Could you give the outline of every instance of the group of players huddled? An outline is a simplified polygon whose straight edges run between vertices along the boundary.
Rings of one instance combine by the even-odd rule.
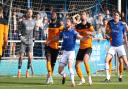
[[[47,79],[46,83],[49,84],[53,84],[53,79],[52,77],[54,69],[55,64],[60,50],[61,50],[62,54],[62,56],[60,59],[59,67],[58,68],[58,72],[62,77],[62,84],[66,83],[65,82],[66,77],[66,73],[64,72],[64,68],[67,64],[70,74],[70,78],[72,86],[76,85],[75,83],[73,65],[75,61],[75,66],[76,72],[80,80],[79,84],[77,84],[77,85],[81,85],[85,83],[85,79],[82,73],[80,66],[81,63],[84,62],[85,67],[88,77],[88,82],[90,86],[92,83],[90,68],[88,61],[92,52],[92,44],[93,38],[94,26],[90,23],[87,20],[87,14],[86,12],[82,12],[80,16],[81,20],[80,23],[76,24],[73,23],[73,19],[71,18],[66,18],[66,20],[65,25],[60,24],[60,22],[57,17],[57,14],[54,10],[51,15],[51,20],[49,21],[48,30],[48,36],[45,43],[45,56],[47,61],[47,65],[46,65],[48,73],[47,75]],[[120,73],[119,74],[119,81],[122,81],[123,64],[123,60],[124,61],[128,69],[128,61],[126,55],[126,53],[124,47],[124,41],[128,47],[128,45],[126,33],[127,26],[124,22],[120,20],[120,13],[116,10],[113,15],[113,19],[109,20],[106,26],[106,31],[105,35],[106,39],[110,39],[111,48],[108,51],[105,62],[106,72],[106,77],[105,81],[109,82],[110,81],[111,71],[111,61],[113,57],[116,53],[118,54],[119,68]],[[21,42],[19,55],[18,68],[18,78],[22,77],[21,76],[21,73],[22,61],[25,51],[27,48],[28,57],[28,61],[26,73],[26,76],[28,79],[29,75],[29,71],[32,65],[33,49],[33,45],[35,38],[35,32],[36,25],[37,25],[35,21],[32,17],[34,11],[30,8],[27,9],[26,17],[20,22],[20,26],[18,29],[19,39],[20,37]],[[7,23],[2,16],[3,12],[2,8],[0,8],[0,59],[2,56],[2,52],[7,44],[7,40],[8,28]],[[75,51],[76,39],[80,39],[80,47],[75,60]],[[62,43],[61,48],[59,48],[59,40],[62,39]]]

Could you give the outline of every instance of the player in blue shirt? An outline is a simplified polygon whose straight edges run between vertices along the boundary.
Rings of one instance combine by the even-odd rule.
[[[75,86],[74,76],[74,72],[72,67],[74,62],[75,56],[75,50],[76,40],[77,38],[82,40],[83,39],[87,39],[84,37],[79,35],[79,32],[78,34],[72,26],[72,21],[71,19],[67,19],[66,24],[66,29],[60,33],[60,36],[58,37],[63,39],[62,46],[63,54],[61,59],[60,60],[58,71],[61,76],[63,76],[62,83],[63,84],[65,83],[65,79],[66,75],[64,72],[64,68],[67,64],[68,66],[68,68],[70,73],[70,77],[72,84],[72,86]]]
[[[72,86],[75,86],[74,76],[74,72],[72,67],[74,62],[75,56],[75,50],[76,40],[77,38],[81,40],[84,40],[89,38],[91,36],[85,37],[84,37],[80,35],[75,30],[72,26],[73,26],[72,21],[72,20],[68,18],[66,22],[66,29],[63,31],[62,31],[58,37],[55,37],[51,40],[47,42],[47,45],[51,43],[52,41],[59,40],[59,38],[63,39],[62,46],[62,48],[61,48],[63,51],[62,58],[60,60],[58,71],[61,76],[63,77],[62,82],[63,85],[65,82],[66,75],[64,71],[64,68],[67,64],[68,66],[68,68],[70,73],[70,77],[72,84]]]
[[[120,22],[120,14],[117,10],[114,14],[114,19],[109,21],[108,26],[106,30],[108,30],[105,32],[109,33],[111,41],[111,46],[106,57],[106,65],[105,63],[106,69],[106,81],[110,81],[109,65],[109,63],[112,59],[115,54],[117,53],[119,58],[119,61],[125,62],[128,68],[128,61],[126,55],[125,49],[123,43],[124,45],[124,40],[127,46],[128,46],[127,38],[126,33],[126,29],[123,23],[122,22],[121,20]],[[119,79],[122,79],[122,74],[120,77],[119,75]]]

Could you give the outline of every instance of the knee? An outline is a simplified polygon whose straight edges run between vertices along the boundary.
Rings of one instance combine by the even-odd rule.
[[[74,72],[73,68],[69,68],[70,74],[74,74]]]
[[[59,69],[58,68],[58,73],[61,74],[61,70]]]
[[[58,72],[60,75],[62,71],[60,67],[58,68]]]
[[[106,57],[105,63],[109,63],[112,59],[112,55],[110,54],[109,53]]]
[[[24,57],[20,55],[19,60],[22,60],[23,58]]]
[[[75,64],[75,65],[76,70],[79,66],[78,64]]]
[[[32,58],[32,54],[28,54],[30,55],[28,57],[30,61]]]
[[[123,60],[121,58],[119,61],[120,64],[123,64]]]
[[[107,63],[111,62],[111,59],[107,57],[106,58],[105,63]]]

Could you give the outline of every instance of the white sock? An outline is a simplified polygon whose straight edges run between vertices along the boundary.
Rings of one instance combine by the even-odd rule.
[[[108,63],[105,63],[106,69],[106,77],[109,81],[110,78],[109,69],[109,67]]]
[[[63,70],[60,74],[61,76],[66,77],[66,74]]]
[[[19,72],[21,72],[21,69],[18,69]]]
[[[70,78],[73,83],[74,83],[74,72],[72,68],[69,69],[70,73]]]

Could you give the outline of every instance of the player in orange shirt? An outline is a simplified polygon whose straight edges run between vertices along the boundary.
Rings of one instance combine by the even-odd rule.
[[[55,38],[54,37],[58,36],[61,31],[63,30],[63,26],[61,26],[61,25],[57,18],[57,13],[56,12],[52,12],[52,16],[51,21],[49,24],[48,31],[48,37],[46,41],[45,51],[45,55],[47,60],[47,69],[48,73],[47,78],[47,84],[53,84],[52,74],[54,69],[54,68],[57,58],[59,50],[59,46],[58,48],[59,44],[59,40],[51,40]]]
[[[83,60],[85,66],[88,77],[88,81],[91,86],[92,82],[90,70],[89,63],[88,65],[89,58],[92,52],[92,33],[94,30],[93,26],[89,23],[87,21],[86,12],[84,12],[81,14],[81,18],[82,22],[80,24],[76,25],[76,29],[79,33],[81,35],[85,37],[86,36],[90,38],[83,40],[80,41],[80,46],[76,59],[76,64],[75,65],[76,71],[78,75],[81,80],[79,84],[77,85],[81,85],[86,82],[85,81],[85,80],[82,74],[82,72],[80,68],[80,64],[81,64]]]
[[[4,51],[7,45],[8,37],[8,25],[7,20],[3,18],[3,9],[4,8],[0,7],[0,59],[1,61],[2,54]]]

